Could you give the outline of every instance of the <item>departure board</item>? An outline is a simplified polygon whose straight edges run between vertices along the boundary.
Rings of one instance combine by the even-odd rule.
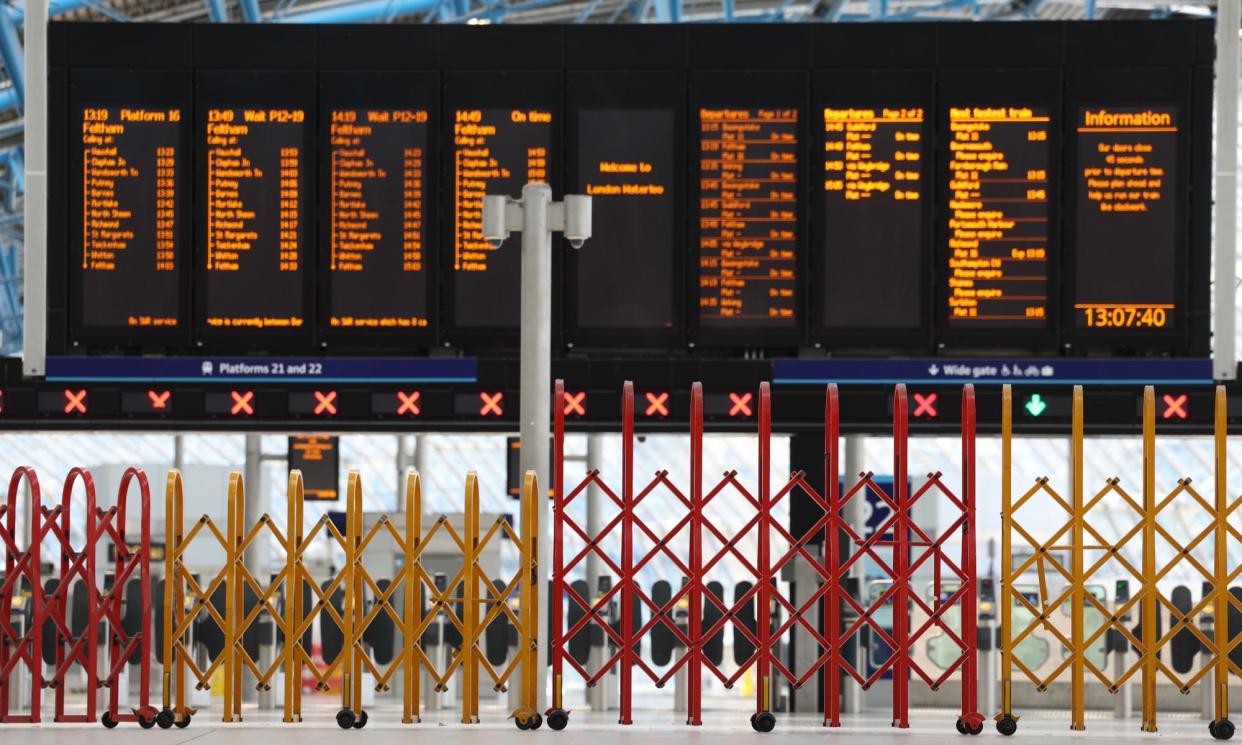
[[[698,236],[699,318],[702,326],[726,328],[749,327],[795,327],[798,213],[798,110],[790,108],[702,108],[698,109],[699,133],[699,221]]]
[[[452,111],[452,160],[453,226],[451,267],[454,273],[454,319],[457,327],[492,328],[518,328],[520,313],[520,236],[514,236],[497,247],[484,238],[482,232],[482,205],[484,196],[503,194],[517,197],[527,183],[547,181],[553,165],[551,157],[553,117],[551,110],[540,108],[460,108]]]
[[[573,255],[571,280],[576,301],[567,321],[572,329],[657,331],[674,327],[674,254],[680,244],[675,232],[675,112],[670,108],[586,109],[577,112],[574,190],[592,197],[593,235],[587,246]]]
[[[950,106],[945,203],[948,232],[948,266],[947,279],[948,324],[953,328],[1038,329],[1046,326],[1049,288],[1048,278],[1050,134],[1052,124],[1048,108],[1026,106]]]
[[[855,107],[825,107],[822,111],[823,142],[822,179],[825,262],[820,263],[822,292],[822,324],[829,329],[885,328],[896,329],[919,327],[923,308],[918,260],[924,241],[923,203],[925,108],[905,106],[859,106]],[[886,289],[882,301],[877,302],[873,280],[882,277]]]
[[[304,325],[304,274],[311,254],[304,208],[312,198],[306,186],[307,158],[304,141],[308,121],[304,108],[242,106],[207,108],[203,141],[204,188],[200,196],[205,202],[204,241],[199,259],[206,273],[205,323],[209,329],[234,330],[298,329]]]
[[[1072,175],[1077,181],[1075,243],[1073,253],[1075,269],[1075,328],[1099,331],[1168,329],[1176,324],[1177,247],[1176,204],[1178,119],[1176,107],[1106,106],[1084,106],[1077,111],[1076,143],[1077,171]]]
[[[182,146],[186,115],[182,108],[102,105],[81,107],[77,112],[75,133],[80,173],[74,180],[77,212],[81,221],[74,264],[80,266],[81,295],[77,318],[84,329],[174,329],[183,325],[181,292],[183,213],[189,196],[183,192],[183,177],[187,167]]]
[[[426,232],[427,164],[429,132],[429,110],[349,108],[330,111],[328,158],[328,266],[330,277],[328,324],[333,329],[368,329],[405,330],[427,328],[429,321],[425,252],[429,249]]]

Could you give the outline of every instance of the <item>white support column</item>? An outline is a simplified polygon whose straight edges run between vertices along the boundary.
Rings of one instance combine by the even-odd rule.
[[[48,162],[47,131],[48,71],[47,58],[48,0],[25,0],[24,50],[25,56],[24,147],[25,167],[23,289],[23,374],[27,376],[41,376],[45,374],[47,291],[47,250]]]
[[[1217,35],[1216,92],[1217,96],[1215,242],[1215,274],[1213,360],[1214,377],[1218,380],[1234,380],[1237,368],[1236,339],[1237,210],[1238,89],[1239,85],[1239,35],[1241,10],[1239,0],[1226,0],[1217,4]]]

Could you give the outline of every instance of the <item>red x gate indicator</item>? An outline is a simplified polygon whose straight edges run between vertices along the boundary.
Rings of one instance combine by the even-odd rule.
[[[747,392],[740,394],[732,392],[728,393],[731,403],[731,407],[729,413],[731,417],[741,416],[746,418],[752,416],[752,409],[750,403],[753,397],[752,392]]]
[[[564,395],[564,414],[567,416],[573,415],[584,416],[586,415],[585,403],[586,391],[575,393],[566,392]]]
[[[670,394],[667,392],[656,393],[650,392],[645,393],[648,404],[645,412],[647,417],[660,416],[669,416],[669,411],[667,404]]]
[[[408,414],[412,416],[418,416],[421,412],[421,408],[419,402],[422,394],[418,391],[414,391],[407,393],[399,391],[395,394],[399,402],[396,409],[396,415],[403,415]]]
[[[938,394],[934,392],[926,394],[921,394],[916,392],[912,395],[915,403],[914,417],[919,418],[934,418],[938,416],[936,405]]]
[[[65,389],[63,392],[65,397],[64,414],[87,414],[87,393],[86,389],[75,390]]]
[[[245,391],[240,391],[234,390],[230,392],[233,403],[230,412],[232,416],[249,416],[254,414],[253,401],[255,395],[253,390]]]
[[[503,415],[503,410],[502,406],[503,392],[488,393],[484,391],[479,393],[482,404],[479,411],[480,416],[484,416],[493,415],[499,417]]]
[[[1168,420],[1173,419],[1186,420],[1188,417],[1188,394],[1182,394],[1175,396],[1165,393],[1162,397],[1164,405],[1163,415],[1163,419]]]
[[[316,415],[326,415],[331,416],[337,414],[337,408],[336,403],[337,395],[337,391],[313,391],[316,402],[313,412]]]
[[[148,390],[147,395],[153,410],[166,410],[169,406],[169,401],[171,397],[171,390],[166,390],[162,391]]]

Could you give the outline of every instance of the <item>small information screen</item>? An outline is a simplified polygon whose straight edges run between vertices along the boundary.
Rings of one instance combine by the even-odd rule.
[[[698,112],[700,181],[698,213],[699,281],[699,318],[701,326],[714,328],[791,327],[797,325],[796,294],[798,207],[798,110],[789,108],[700,108]]]
[[[1076,134],[1077,168],[1076,228],[1074,252],[1075,274],[1075,328],[1094,330],[1155,330],[1173,328],[1176,323],[1177,236],[1175,193],[1177,158],[1178,119],[1176,107],[1085,106],[1078,110]]]
[[[299,470],[303,476],[304,499],[312,501],[336,501],[339,497],[340,457],[339,452],[339,437],[326,435],[295,435],[288,438],[287,456],[289,470]]]
[[[567,325],[580,330],[627,330],[660,331],[672,328],[674,321],[673,277],[677,242],[675,234],[675,114],[672,108],[589,109],[577,113],[576,192],[592,196],[593,235],[588,247],[574,256],[577,303]]]
[[[454,304],[455,325],[461,328],[518,328],[520,312],[520,236],[515,235],[497,247],[490,244],[482,235],[482,204],[484,195],[506,194],[517,198],[527,183],[547,182],[552,166],[551,157],[553,114],[548,108],[496,108],[458,109],[451,112],[453,140],[451,175],[454,196],[452,269],[455,275]]]
[[[912,328],[920,326],[923,309],[919,260],[924,247],[922,210],[924,169],[925,111],[922,107],[867,106],[863,107],[826,107],[822,109],[824,142],[821,185],[823,190],[824,220],[822,323],[829,329],[887,328]],[[877,295],[869,278],[883,277],[890,291]]]
[[[331,279],[328,322],[331,329],[409,330],[428,327],[429,315],[425,257],[427,238],[425,226],[429,113],[426,109],[387,109],[349,108],[330,111],[329,147],[328,266]]]
[[[304,214],[310,198],[306,183],[308,154],[304,152],[307,117],[304,108],[256,107],[213,107],[206,110],[204,190],[200,196],[205,202],[205,241],[199,258],[206,272],[205,324],[209,329],[234,330],[300,329],[304,324],[304,275],[310,255],[310,235]]]
[[[76,316],[83,329],[175,329],[183,326],[181,289],[183,220],[189,196],[181,192],[186,166],[182,143],[187,114],[179,107],[103,106],[83,106],[76,111],[75,161],[81,165],[80,177],[72,183],[82,224],[74,260],[80,267],[81,287]]]
[[[1039,329],[1046,326],[1048,303],[1049,180],[1051,119],[1047,108],[1020,106],[994,107],[953,106],[949,109],[948,179],[945,202],[948,231],[948,323],[952,328]]]

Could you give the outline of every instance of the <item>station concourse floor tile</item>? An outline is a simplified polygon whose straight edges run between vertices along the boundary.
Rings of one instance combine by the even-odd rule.
[[[442,721],[408,725],[399,724],[399,711],[375,710],[365,730],[345,733],[336,726],[330,710],[307,712],[307,721],[294,725],[281,724],[277,712],[251,713],[243,723],[226,724],[199,716],[185,729],[143,732],[130,722],[108,731],[99,725],[0,725],[0,742],[4,745],[103,745],[149,739],[171,744],[240,745],[261,742],[265,745],[336,745],[352,738],[363,738],[367,745],[407,745],[412,742],[442,745],[493,745],[499,742],[560,743],[564,745],[719,745],[723,735],[731,743],[821,743],[827,741],[865,745],[938,745],[942,743],[999,742],[1038,742],[1042,745],[1136,743],[1213,743],[1205,722],[1196,718],[1170,716],[1155,734],[1141,733],[1137,718],[1123,721],[1092,717],[1085,732],[1068,731],[1068,717],[1040,711],[1022,718],[1017,735],[1002,739],[989,719],[980,738],[961,737],[954,729],[954,716],[947,712],[912,712],[910,730],[891,729],[887,715],[874,713],[844,718],[841,729],[824,729],[817,718],[780,714],[775,732],[763,735],[750,730],[746,716],[739,722],[723,723],[736,717],[729,712],[704,712],[704,726],[691,728],[679,723],[672,712],[635,712],[635,725],[620,727],[612,714],[571,714],[569,727],[563,731],[518,732],[512,723],[495,717],[480,725],[453,723],[449,711],[435,717]]]

